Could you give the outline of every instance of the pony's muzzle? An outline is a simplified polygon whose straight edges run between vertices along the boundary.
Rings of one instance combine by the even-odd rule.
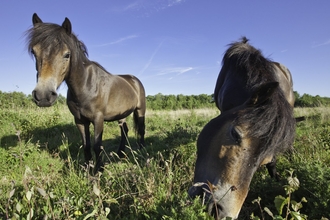
[[[42,92],[39,90],[36,89],[32,91],[32,93],[33,101],[40,107],[49,107],[54,104],[54,103],[57,98],[58,94],[57,95],[56,91],[48,91]]]
[[[226,217],[230,217],[233,219],[237,219],[238,214],[235,210],[235,207],[233,207],[225,203],[224,201],[220,202],[215,199],[213,193],[215,193],[216,192],[210,193],[210,191],[209,186],[205,183],[195,183],[194,185],[190,187],[188,191],[188,195],[194,200],[197,196],[198,197],[204,202],[202,203],[206,205],[206,210],[210,216],[214,217],[216,219],[222,219]]]

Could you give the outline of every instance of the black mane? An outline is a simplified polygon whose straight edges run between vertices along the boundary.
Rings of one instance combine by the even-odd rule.
[[[286,149],[291,147],[294,140],[295,132],[295,121],[293,113],[293,107],[288,103],[282,90],[278,87],[276,90],[266,102],[258,106],[250,107],[250,106],[238,112],[238,116],[234,123],[237,125],[249,124],[248,131],[250,136],[258,138],[262,143],[260,144],[266,148],[262,151],[274,151],[275,153],[282,152]],[[240,74],[240,77],[244,77],[246,81],[246,86],[252,89],[258,88],[262,84],[269,82],[275,82],[276,80],[275,70],[272,62],[264,57],[260,51],[248,44],[248,40],[244,36],[240,42],[232,43],[226,52],[223,59],[223,66],[232,70],[231,74]]]
[[[247,86],[250,88],[256,87],[266,82],[271,82],[276,81],[274,71],[274,66],[272,65],[272,61],[268,59],[263,56],[261,51],[255,48],[248,43],[249,40],[245,37],[241,37],[241,41],[230,44],[222,60],[223,68],[227,70],[231,70],[230,73],[241,74],[237,77],[241,77],[245,78]]]
[[[76,56],[73,56],[73,62],[78,62],[78,58],[79,59],[87,60],[88,55],[87,48],[84,43],[77,38],[75,34],[67,34],[66,30],[61,26],[56,24],[48,23],[38,23],[33,27],[26,32],[28,48],[28,52],[32,55],[32,48],[37,44],[41,45],[41,49],[51,48],[51,53],[56,54],[62,49],[64,45],[67,45],[73,54],[74,52]]]

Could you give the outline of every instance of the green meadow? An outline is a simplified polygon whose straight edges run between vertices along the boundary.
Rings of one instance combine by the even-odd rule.
[[[147,109],[146,122],[146,147],[139,150],[137,146],[131,116],[127,119],[130,130],[127,138],[129,143],[126,149],[126,157],[120,160],[116,154],[120,139],[120,132],[117,122],[106,122],[104,128],[102,157],[106,164],[104,171],[95,175],[91,172],[93,165],[85,166],[80,136],[65,102],[60,102],[49,108],[38,108],[28,98],[20,102],[7,100],[5,104],[0,104],[0,219],[210,219],[199,199],[193,200],[188,197],[187,190],[192,184],[194,165],[196,158],[196,140],[203,126],[212,118],[218,115],[219,111],[214,107],[171,110],[157,110]],[[265,167],[261,167],[253,178],[248,196],[241,211],[239,219],[328,219],[330,215],[330,107],[314,107],[312,108],[295,108],[295,116],[305,116],[306,120],[297,124],[296,139],[292,150],[284,153],[278,157],[277,169],[282,179],[278,183],[270,178]]]

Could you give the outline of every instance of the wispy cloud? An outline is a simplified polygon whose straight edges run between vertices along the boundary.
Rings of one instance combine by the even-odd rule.
[[[135,10],[140,7],[140,2],[142,1],[135,1],[137,2],[130,3],[130,4],[123,7],[123,11],[126,11]]]
[[[139,16],[144,16],[148,17],[152,14],[180,4],[186,1],[187,0],[151,0],[153,1],[147,0],[137,0],[132,3],[131,3],[117,7],[112,8],[112,12],[113,11],[121,13],[126,12],[138,11],[140,12]]]
[[[164,41],[164,39],[157,47],[146,64],[145,64],[144,68],[140,71],[140,75],[144,73],[145,70],[149,67],[152,62],[152,61],[157,53],[161,47]]]
[[[123,37],[111,42],[103,44],[93,46],[96,47],[102,47],[112,45],[121,43],[128,40],[133,39],[139,37],[136,35],[128,35],[130,36]]]
[[[184,0],[168,0],[168,7],[174,6],[182,3],[186,1]]]
[[[112,6],[110,10],[112,11],[110,12],[121,13],[129,11],[133,11],[138,10],[141,6],[143,2],[143,0],[137,0],[131,3],[118,6]]]
[[[330,39],[326,41],[325,42],[316,44],[317,43],[313,43],[312,48],[316,48],[321,46],[325,46],[330,44]]]
[[[168,68],[165,68],[160,70],[160,72],[156,75],[162,75],[173,74],[177,75],[177,76],[192,70],[195,68],[192,67],[172,67]]]

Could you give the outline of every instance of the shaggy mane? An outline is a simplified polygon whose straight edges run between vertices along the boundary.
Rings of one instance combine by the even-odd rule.
[[[250,136],[260,139],[266,151],[283,152],[285,149],[290,148],[294,140],[295,132],[295,119],[293,113],[293,107],[289,104],[284,95],[282,90],[278,87],[268,100],[258,106],[248,107],[238,112],[238,115],[234,122],[236,125],[249,123],[248,132]],[[231,43],[223,58],[223,68],[227,68],[231,74],[238,74],[246,80],[246,86],[252,89],[258,88],[261,85],[268,82],[275,82],[276,80],[275,70],[272,62],[264,57],[260,51],[250,45],[247,38],[243,37],[240,42]]]

